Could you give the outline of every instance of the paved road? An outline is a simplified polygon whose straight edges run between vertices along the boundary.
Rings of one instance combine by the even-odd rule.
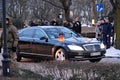
[[[104,58],[99,62],[102,63],[111,63],[120,64],[120,58]],[[0,53],[0,66],[2,66],[2,60],[3,58],[2,53]],[[32,60],[24,58],[22,61],[30,61],[28,62],[32,61]]]

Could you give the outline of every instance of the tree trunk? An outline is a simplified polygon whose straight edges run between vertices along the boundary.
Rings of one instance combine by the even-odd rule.
[[[70,15],[70,7],[72,3],[72,0],[60,0],[60,1],[63,6],[65,13],[65,17],[68,22],[71,22]]]
[[[65,12],[65,17],[68,22],[70,22],[71,21],[70,16],[70,9],[66,9],[64,10]]]
[[[95,24],[97,22],[97,18],[98,18],[96,10],[96,4],[94,0],[93,1],[93,14],[94,14],[93,18],[95,19]]]
[[[115,46],[117,49],[120,49],[120,8],[117,8],[115,11],[115,31],[116,35]]]

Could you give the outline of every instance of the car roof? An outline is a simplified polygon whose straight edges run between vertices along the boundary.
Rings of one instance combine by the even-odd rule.
[[[64,26],[33,26],[28,28],[42,28],[40,29],[49,28],[62,28]]]
[[[62,26],[39,26],[37,27],[46,28],[53,28],[64,27]]]
[[[63,28],[65,26],[31,26],[33,27],[29,27],[21,29],[18,31],[20,33],[25,30],[28,29],[41,29],[54,28]]]

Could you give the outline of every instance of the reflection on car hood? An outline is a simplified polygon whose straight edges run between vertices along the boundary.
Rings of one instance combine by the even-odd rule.
[[[72,38],[65,39],[65,43],[66,42],[78,43],[82,43],[80,44],[85,43],[92,43],[95,42],[93,43],[97,42],[95,43],[99,42],[99,41],[93,38],[80,37],[79,38],[77,37],[70,37]]]

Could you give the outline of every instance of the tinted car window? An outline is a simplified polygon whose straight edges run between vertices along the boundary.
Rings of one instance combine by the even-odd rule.
[[[54,39],[54,38],[58,38],[59,32],[56,28],[52,28],[50,29],[44,29],[47,34],[49,38]]]
[[[77,34],[71,30],[67,28],[63,27],[58,28],[60,29],[56,28],[52,28],[48,29],[46,28],[44,29],[48,36],[53,39],[56,38],[58,38],[59,34],[63,34],[65,38],[76,37],[79,35]]]
[[[33,35],[34,29],[28,29],[24,30],[22,33],[21,32],[19,36],[22,37],[22,36],[27,37],[32,37]]]
[[[40,38],[45,36],[43,32],[40,30],[38,30],[36,29],[33,37],[36,38]]]
[[[67,38],[75,36],[76,37],[78,35],[71,30],[66,28],[61,28],[60,31],[61,29],[61,33],[63,33],[66,39]]]

